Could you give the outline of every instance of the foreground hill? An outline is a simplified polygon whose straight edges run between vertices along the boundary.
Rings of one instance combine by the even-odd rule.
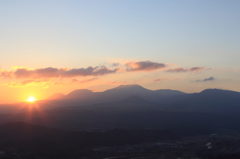
[[[30,113],[28,112],[22,112],[15,114],[10,114],[4,116],[0,115],[0,122],[16,122],[18,121],[31,123],[68,130],[77,130],[75,131],[84,130],[108,130],[116,128],[135,129],[145,129],[149,128],[154,129],[186,127],[201,126],[206,126],[214,129],[217,128],[228,128],[238,130],[240,130],[240,128],[238,124],[240,120],[236,117],[216,114],[212,113],[192,112],[176,112],[164,111],[157,109],[160,105],[150,105],[146,103],[139,104],[137,103],[132,103],[132,101],[122,101],[122,103],[115,104],[111,103],[105,105],[103,104],[90,106],[89,108],[81,107],[63,107],[50,110],[40,111],[36,110]]]
[[[138,144],[144,141],[162,141],[178,139],[180,138],[170,130],[154,130],[142,129],[136,130],[116,129],[108,131],[102,132],[75,132],[63,131],[58,129],[54,129],[41,126],[18,122],[15,123],[11,123],[0,125],[0,147],[7,153],[4,155],[1,154],[1,158],[36,158],[36,156],[40,156],[50,158],[76,158],[76,156],[86,156],[90,155],[94,152],[93,149],[94,147],[105,146],[117,146],[131,144]],[[209,133],[212,132],[208,130],[205,132]]]

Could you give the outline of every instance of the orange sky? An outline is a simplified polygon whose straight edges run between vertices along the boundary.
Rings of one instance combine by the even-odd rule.
[[[148,61],[134,61],[122,63],[111,63],[100,66],[81,68],[38,68],[32,69],[24,67],[14,67],[9,70],[1,70],[1,79],[2,83],[1,88],[1,103],[9,103],[25,101],[29,96],[33,96],[39,100],[44,99],[55,93],[62,93],[66,94],[76,89],[89,89],[93,91],[102,91],[122,85],[133,84],[138,84],[152,90],[163,89],[175,89],[187,92],[192,92],[201,91],[207,88],[217,88],[222,83],[226,83],[222,89],[231,88],[236,89],[234,81],[226,85],[227,81],[221,81],[209,76],[213,70],[203,66],[197,66],[185,68],[172,64],[167,64],[146,60]],[[203,75],[210,78],[201,79]]]
[[[189,93],[201,91],[208,88],[216,88],[240,91],[240,25],[239,21],[240,1],[209,1],[205,0],[187,1],[169,1],[143,0],[135,1],[119,0],[111,1],[105,0],[101,1],[97,0],[85,1],[78,0],[68,1],[39,1],[26,0],[22,1],[0,1],[0,17],[1,21],[0,32],[0,103],[9,103],[25,101],[30,96],[34,96],[38,99],[44,99],[55,93],[62,93],[66,94],[76,89],[89,89],[95,91],[100,91],[126,84],[138,84],[151,90],[162,89],[171,89],[183,91]]]

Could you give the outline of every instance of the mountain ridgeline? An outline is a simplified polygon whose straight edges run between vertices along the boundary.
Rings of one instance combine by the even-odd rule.
[[[47,100],[73,100],[87,104],[94,104],[111,102],[120,101],[134,95],[137,95],[147,100],[157,102],[170,97],[181,95],[185,95],[186,93],[180,91],[174,90],[163,89],[159,90],[154,90],[156,91],[146,89],[139,85],[134,84],[136,85],[122,85],[115,88],[106,90],[107,91],[99,92],[93,92],[89,90],[85,89],[81,89],[75,90],[70,93],[66,95],[60,94],[58,93],[49,97]]]
[[[100,153],[94,148],[103,147],[110,147],[137,144],[141,144],[144,142],[165,142],[174,140],[178,140],[184,137],[190,137],[205,135],[209,135],[223,130],[240,132],[240,128],[239,124],[240,120],[239,116],[240,112],[240,93],[232,91],[216,89],[208,89],[198,93],[189,94],[174,90],[149,90],[137,85],[126,85],[107,90],[103,92],[94,92],[84,89],[76,90],[66,95],[59,93],[53,95],[47,99],[33,103],[21,103],[5,105],[0,105],[0,147],[9,152],[15,151],[24,158],[32,158],[28,155],[45,156],[48,158],[76,158],[76,156],[89,156]],[[29,154],[30,151],[35,153]]]
[[[36,124],[68,130],[110,130],[115,128],[138,129],[144,129],[148,128],[155,129],[169,128],[192,127],[196,126],[200,127],[204,126],[212,128],[229,128],[237,130],[240,130],[240,126],[237,124],[240,120],[239,116],[240,112],[240,93],[232,91],[216,89],[208,89],[198,93],[189,94],[174,90],[149,90],[138,85],[124,85],[101,92],[94,92],[84,89],[76,90],[66,95],[60,94],[56,94],[48,98],[47,100],[39,101],[35,103],[38,107],[31,107],[32,112],[31,116],[28,116],[29,108],[26,103],[21,105],[21,111],[17,105],[7,106],[8,110],[5,110],[5,114],[1,114],[0,123],[19,122],[24,122]],[[39,114],[39,106],[42,112]]]
[[[66,95],[60,94],[56,94],[52,96],[47,99],[49,101],[58,103],[58,106],[66,107],[73,106],[79,107],[81,106],[87,109],[89,108],[100,109],[123,109],[125,106],[127,110],[133,108],[140,109],[154,109],[163,111],[184,112],[200,112],[215,113],[225,115],[232,115],[237,117],[240,112],[240,93],[232,91],[227,90],[215,89],[206,89],[199,93],[195,93],[189,94],[179,91],[175,90],[164,89],[156,90],[149,90],[139,85],[122,85],[102,92],[93,92],[89,90],[83,89],[76,90]]]

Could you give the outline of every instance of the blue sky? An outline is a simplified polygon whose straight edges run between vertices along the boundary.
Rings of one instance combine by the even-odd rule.
[[[40,0],[24,0],[20,1],[14,0],[0,2],[0,17],[1,21],[0,30],[0,59],[1,69],[10,72],[13,66],[20,66],[35,69],[52,67],[55,68],[84,68],[104,65],[108,67],[113,63],[119,63],[123,65],[129,62],[148,61],[159,63],[171,64],[171,67],[180,67],[184,68],[199,67],[212,68],[208,70],[196,73],[190,73],[186,72],[171,74],[161,71],[139,72],[132,75],[124,73],[119,75],[96,77],[106,81],[112,78],[119,82],[122,81],[135,81],[143,78],[148,77],[148,81],[138,83],[150,89],[158,89],[165,88],[178,89],[188,92],[196,92],[211,87],[235,90],[240,91],[239,73],[240,65],[239,61],[240,55],[240,1],[235,0],[229,1],[225,0],[211,1],[203,0],[187,1],[183,0],[179,1],[175,0],[171,1],[149,0],[90,0],[86,1],[74,0]],[[85,86],[80,84],[74,87],[79,88],[87,87],[98,90],[98,88],[107,89],[107,83],[99,83]],[[5,84],[4,89],[9,82],[23,82],[23,80],[13,78],[9,79],[2,78],[2,83]],[[52,93],[55,91],[69,92],[72,87],[62,89],[50,88],[44,91]],[[203,82],[190,82],[197,80],[202,80],[213,77],[217,80]],[[151,82],[155,77],[165,79],[158,84]],[[175,78],[179,80],[165,80]],[[31,90],[36,89],[32,85]],[[83,77],[79,77],[79,81]],[[17,90],[21,88],[13,88]]]

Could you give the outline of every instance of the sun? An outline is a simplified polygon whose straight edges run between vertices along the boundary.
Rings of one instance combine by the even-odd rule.
[[[35,102],[36,101],[35,97],[31,96],[26,100],[29,102]]]

